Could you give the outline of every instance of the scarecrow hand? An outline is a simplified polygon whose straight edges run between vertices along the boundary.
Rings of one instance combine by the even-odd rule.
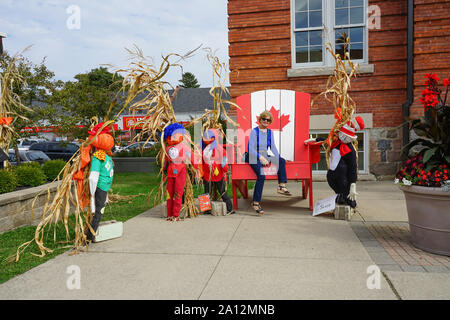
[[[356,191],[356,185],[357,184],[353,183],[350,186],[350,190],[348,198],[353,201],[356,201],[356,195],[358,195],[358,193]]]
[[[316,139],[314,138],[310,138],[306,140],[305,139],[304,143],[307,144],[310,142],[316,142]]]
[[[95,213],[95,196],[91,196],[90,202],[91,212],[91,213]]]

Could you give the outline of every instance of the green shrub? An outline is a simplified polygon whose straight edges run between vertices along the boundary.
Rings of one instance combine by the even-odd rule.
[[[7,170],[0,170],[0,194],[10,192],[15,190],[18,184],[17,178],[16,177],[13,171]]]
[[[47,161],[42,165],[42,169],[47,178],[47,180],[51,181],[55,180],[58,175],[62,169],[63,169],[66,164],[67,163],[63,160],[57,159],[59,160],[53,160]],[[63,176],[59,177],[62,178],[62,177]]]
[[[35,165],[21,165],[15,168],[14,172],[17,178],[18,186],[30,186],[35,187],[44,184],[47,180],[45,175],[43,171],[40,167],[36,167]]]
[[[26,162],[20,163],[19,167],[20,166],[26,166],[36,168],[41,168],[41,164],[39,162],[35,162],[35,161],[33,162]]]

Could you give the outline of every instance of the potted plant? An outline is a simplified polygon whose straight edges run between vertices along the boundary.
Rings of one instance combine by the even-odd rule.
[[[414,131],[418,137],[403,148],[409,154],[404,166],[397,172],[396,183],[400,183],[400,188],[404,193],[407,207],[412,243],[420,249],[434,253],[450,256],[450,113],[450,108],[447,102],[450,80],[443,79],[443,91],[439,87],[439,77],[435,74],[426,74],[426,89],[422,91],[422,96],[420,100],[424,107],[424,117],[410,120],[410,129]]]

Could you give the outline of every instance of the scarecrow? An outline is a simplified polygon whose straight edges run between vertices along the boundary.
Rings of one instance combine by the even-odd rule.
[[[91,218],[90,225],[87,229],[87,240],[92,241],[99,225],[107,200],[107,194],[112,184],[114,172],[112,158],[110,157],[111,151],[114,145],[114,139],[110,132],[109,126],[105,126],[104,122],[98,124],[89,132],[88,145],[82,149],[82,155],[81,170],[74,177],[78,182],[78,197],[80,200],[80,205],[82,210],[90,203]],[[91,164],[88,179],[88,186],[89,190],[83,189],[84,179],[88,176],[83,174],[83,170],[90,162]],[[91,152],[93,145],[95,152]]]
[[[183,142],[183,138],[186,131],[182,125],[178,123],[174,123],[167,126],[164,130],[164,139],[168,146],[164,153],[164,160],[162,164],[163,173],[167,164],[167,184],[166,188],[167,192],[167,221],[180,221],[179,216],[183,200],[184,189],[186,184],[186,179],[187,173],[186,162],[188,158],[195,167],[193,154],[190,148]]]
[[[210,129],[204,132],[202,140],[202,151],[203,157],[202,166],[204,185],[205,193],[211,193],[213,187],[218,191],[226,205],[227,209],[227,213],[231,214],[234,213],[232,202],[226,191],[226,174],[229,169],[226,154],[224,154],[224,146],[218,143],[219,134],[217,129]]]
[[[354,123],[351,121],[346,122],[340,129],[338,132],[338,137],[330,144],[329,169],[327,173],[327,180],[330,187],[334,190],[337,195],[336,199],[336,203],[344,205],[348,205],[352,208],[356,208],[356,197],[357,163],[357,154],[353,145],[357,138],[355,132],[364,129],[364,123],[362,118],[357,116]],[[340,121],[340,109],[338,109],[334,116]]]

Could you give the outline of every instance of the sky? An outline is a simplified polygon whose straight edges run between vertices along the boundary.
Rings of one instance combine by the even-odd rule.
[[[159,67],[163,55],[174,53],[183,55],[201,45],[200,49],[195,52],[194,56],[181,62],[184,71],[193,73],[202,87],[210,87],[213,83],[212,68],[206,57],[205,48],[211,48],[222,63],[228,65],[227,0],[111,0],[106,1],[92,0],[0,0],[0,32],[8,35],[3,41],[4,49],[11,54],[21,51],[28,46],[33,46],[23,55],[34,63],[39,63],[46,56],[46,66],[55,73],[55,78],[65,81],[72,80],[76,74],[87,72],[104,64],[111,64],[110,72],[129,66],[129,55],[125,48],[132,49],[135,44],[143,51],[144,55],[152,58],[155,66]],[[164,79],[174,86],[178,84],[182,72],[180,68],[173,68]],[[229,85],[228,81],[224,78],[225,84]]]

